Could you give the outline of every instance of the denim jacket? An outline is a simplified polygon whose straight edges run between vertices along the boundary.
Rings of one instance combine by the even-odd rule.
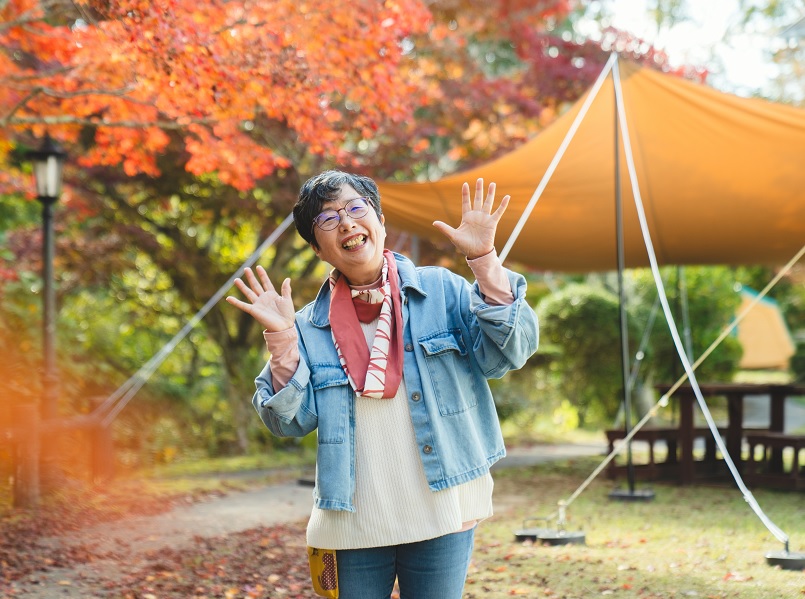
[[[488,472],[490,466],[506,453],[491,391],[486,379],[502,377],[508,370],[520,368],[536,350],[538,342],[537,316],[525,299],[526,282],[521,275],[506,270],[515,299],[512,305],[495,306],[484,303],[476,282],[472,287],[465,279],[441,267],[416,267],[403,255],[395,254],[401,285],[404,337],[403,377],[421,459],[430,489],[437,491],[472,480]],[[318,429],[316,484],[314,491],[315,506],[322,509],[354,511],[353,498],[355,484],[354,437],[356,395],[339,363],[329,324],[330,286],[325,282],[316,299],[297,313],[295,325],[299,336],[300,363],[286,387],[275,391],[268,363],[255,382],[257,389],[252,402],[266,426],[277,436],[303,436]]]

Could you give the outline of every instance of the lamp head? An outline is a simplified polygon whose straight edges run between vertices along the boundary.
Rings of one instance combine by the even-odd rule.
[[[27,158],[34,162],[34,173],[37,195],[40,200],[56,201],[61,194],[63,172],[63,167],[67,154],[47,134],[39,150],[32,150],[26,153]]]

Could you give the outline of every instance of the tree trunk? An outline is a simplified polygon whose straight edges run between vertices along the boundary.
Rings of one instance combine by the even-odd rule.
[[[251,403],[253,388],[253,383],[247,384],[242,375],[236,371],[233,375],[230,365],[226,365],[227,380],[226,385],[226,397],[232,413],[238,447],[243,454],[249,453],[249,438],[248,431],[256,415]]]
[[[36,406],[31,404],[13,406],[12,416],[15,427],[14,440],[14,476],[13,503],[16,508],[33,508],[38,506],[40,499],[40,439],[39,414]]]

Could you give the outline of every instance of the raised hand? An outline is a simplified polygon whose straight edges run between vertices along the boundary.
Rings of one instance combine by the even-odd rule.
[[[244,302],[232,296],[225,297],[227,302],[252,316],[269,332],[277,332],[289,329],[295,324],[295,312],[291,294],[290,278],[286,278],[283,282],[281,288],[281,294],[277,293],[266,272],[261,266],[256,266],[257,278],[250,268],[245,268],[245,276],[249,286],[237,277],[234,282],[236,287],[240,290],[248,301]]]
[[[485,198],[483,189],[484,185],[483,179],[479,178],[476,182],[474,199],[471,204],[469,184],[465,182],[462,187],[462,220],[457,230],[441,221],[435,221],[432,225],[450,239],[457,249],[469,259],[477,258],[491,252],[494,248],[494,242],[497,225],[505,211],[510,199],[509,194],[503,197],[497,209],[492,213],[496,186],[494,182],[489,184],[488,191]]]

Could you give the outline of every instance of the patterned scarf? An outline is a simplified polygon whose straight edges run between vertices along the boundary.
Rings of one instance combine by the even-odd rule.
[[[389,250],[383,250],[384,263],[381,274],[381,284],[380,288],[363,291],[351,290],[345,278],[336,269],[330,273],[329,280],[331,295],[329,316],[334,343],[343,369],[357,394],[373,398],[394,398],[402,378],[403,351],[402,332],[402,315],[399,285],[395,258]],[[372,347],[368,347],[359,322],[369,323],[376,319],[378,323]]]

